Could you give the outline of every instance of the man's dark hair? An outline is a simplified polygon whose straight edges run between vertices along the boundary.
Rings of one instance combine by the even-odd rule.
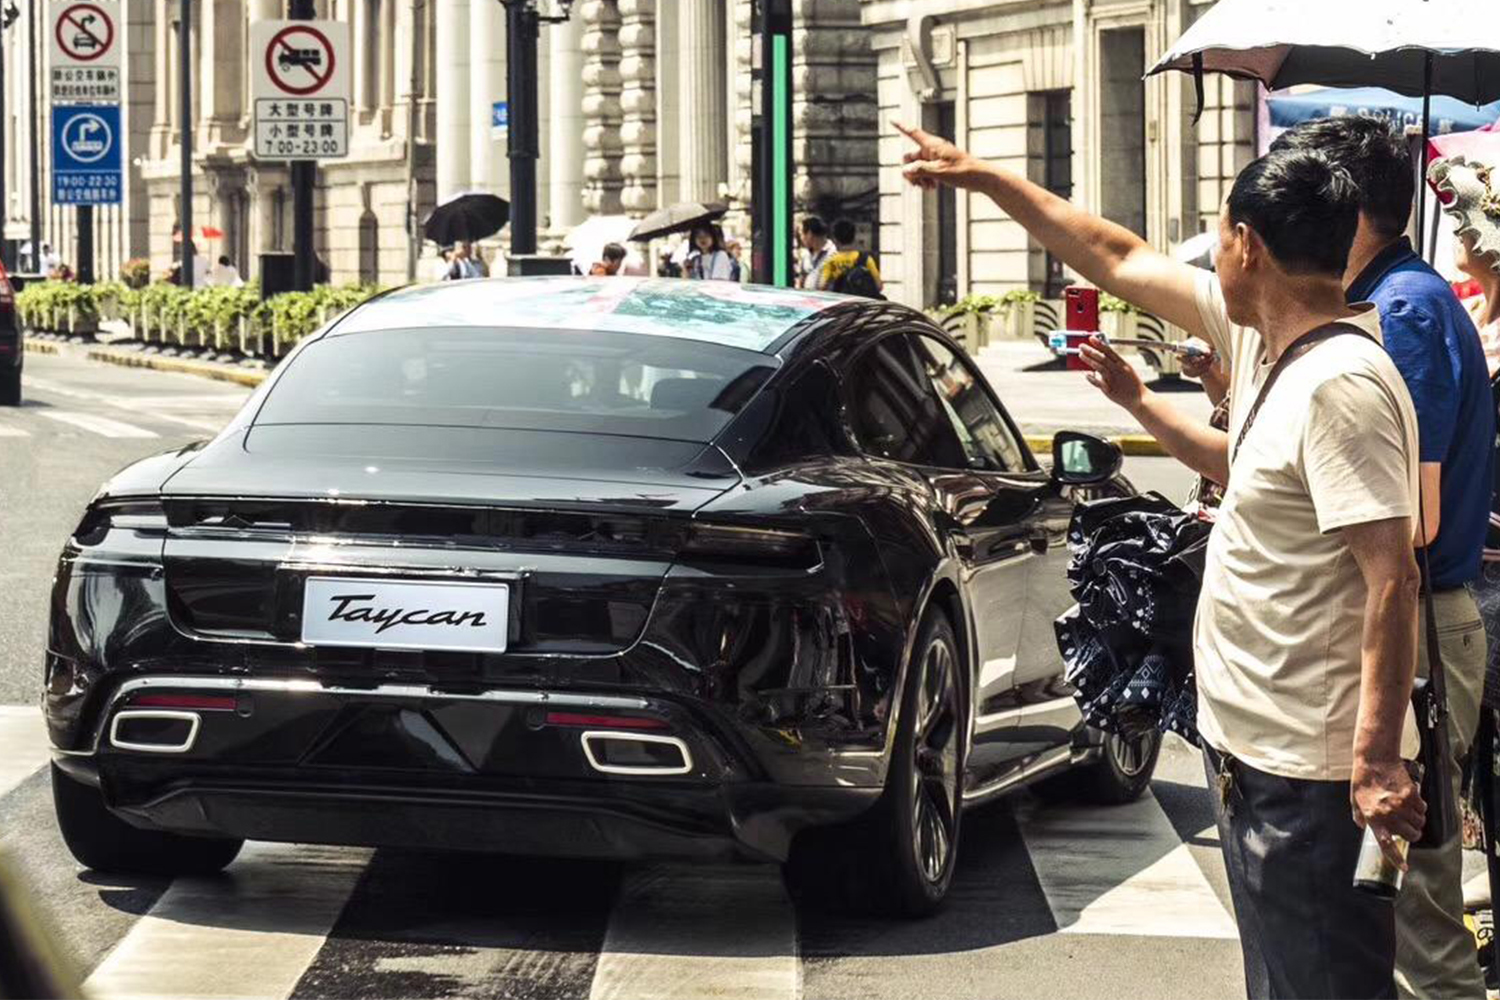
[[[841,247],[845,247],[853,243],[856,239],[857,231],[855,224],[848,219],[840,219],[834,222],[831,231],[834,242]]]
[[[1279,264],[1289,273],[1343,276],[1358,223],[1359,193],[1350,175],[1319,150],[1287,149],[1272,152],[1250,163],[1237,177],[1226,203],[1231,223],[1244,224],[1257,233]]]
[[[801,222],[801,230],[810,235],[819,238],[826,238],[828,234],[828,228],[823,219],[815,215],[804,216]]]
[[[1360,208],[1380,235],[1388,239],[1399,237],[1406,229],[1415,196],[1416,180],[1409,150],[1404,137],[1384,119],[1360,116],[1341,116],[1304,122],[1283,133],[1271,146],[1272,151],[1287,149],[1316,149],[1350,174],[1358,190]]]
[[[226,266],[230,265],[230,258],[226,255],[221,255],[218,260],[218,263],[223,266]]]
[[[621,244],[612,242],[604,245],[602,252],[602,256],[604,260],[613,262],[618,261],[622,261],[626,256],[626,250]]]

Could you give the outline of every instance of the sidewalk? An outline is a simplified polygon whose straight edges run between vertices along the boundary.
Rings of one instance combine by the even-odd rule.
[[[1053,360],[1049,351],[1035,340],[994,342],[981,350],[976,362],[1026,436],[1045,438],[1062,429],[1082,431],[1117,440],[1129,453],[1161,455],[1160,447],[1130,415],[1112,403],[1085,381],[1085,373],[1062,369],[1032,370]],[[1206,396],[1191,380],[1181,380],[1188,391],[1165,391],[1161,394],[1172,404],[1205,424],[1213,410]],[[1151,387],[1161,390],[1164,386],[1152,384],[1157,375],[1137,354],[1126,354]]]

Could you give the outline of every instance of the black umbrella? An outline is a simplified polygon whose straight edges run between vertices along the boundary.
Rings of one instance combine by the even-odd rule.
[[[481,192],[468,192],[455,195],[435,207],[424,222],[423,236],[442,247],[458,241],[472,242],[486,238],[497,232],[507,223],[509,216],[509,205],[507,201],[492,194]]]
[[[653,212],[642,219],[632,231],[628,239],[635,242],[644,242],[674,233],[689,231],[697,225],[716,221],[727,213],[728,205],[718,202],[705,203],[695,202],[681,202]]]

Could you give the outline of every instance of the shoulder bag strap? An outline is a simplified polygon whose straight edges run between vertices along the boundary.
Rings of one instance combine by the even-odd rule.
[[[1369,334],[1357,326],[1346,322],[1337,321],[1314,329],[1301,335],[1281,353],[1262,385],[1242,425],[1230,455],[1231,464],[1256,418],[1273,385],[1290,362],[1304,350],[1313,344],[1340,334],[1358,335],[1373,340]]]

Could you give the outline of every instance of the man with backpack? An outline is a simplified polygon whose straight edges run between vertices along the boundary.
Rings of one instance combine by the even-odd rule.
[[[883,281],[873,255],[855,246],[857,232],[854,223],[847,219],[838,219],[831,228],[831,234],[837,249],[828,258],[810,286],[818,289],[882,300]]]

